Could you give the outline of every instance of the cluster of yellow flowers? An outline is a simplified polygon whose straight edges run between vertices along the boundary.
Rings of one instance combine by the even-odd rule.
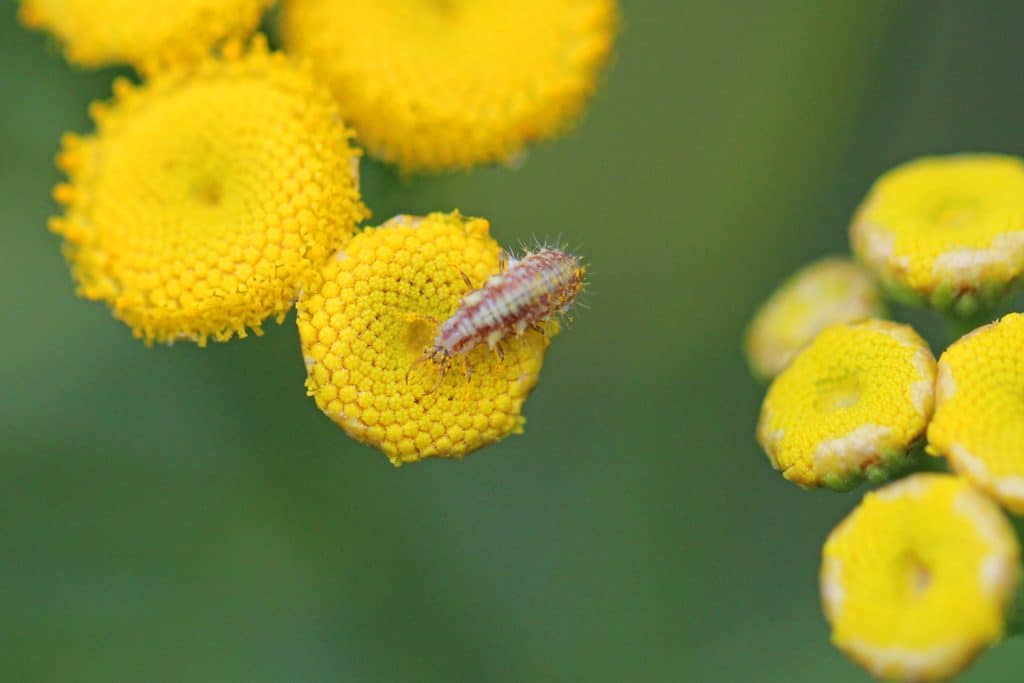
[[[63,213],[51,219],[82,297],[102,301],[146,343],[224,341],[256,332],[269,317],[281,321],[296,304],[301,345],[307,366],[307,390],[321,409],[352,436],[383,451],[396,465],[432,456],[457,457],[523,429],[522,404],[536,382],[555,323],[518,330],[493,355],[484,347],[465,350],[472,377],[453,373],[432,389],[440,369],[423,365],[441,322],[458,310],[472,283],[479,285],[502,268],[506,258],[483,219],[463,218],[458,212],[396,218],[376,228],[360,228],[369,213],[359,193],[359,144],[405,171],[438,171],[511,160],[530,142],[554,136],[576,120],[594,92],[616,36],[617,10],[614,0],[532,0],[507,5],[497,0],[283,1],[284,51],[272,51],[262,34],[249,38],[274,0],[21,0],[20,17],[26,26],[45,30],[59,41],[69,62],[81,66],[132,65],[140,78],[115,80],[112,100],[91,105],[94,133],[65,135],[56,162],[68,178],[53,190]]]
[[[850,239],[857,262],[832,258],[806,268],[782,285],[756,315],[747,332],[746,351],[754,375],[770,380],[756,434],[773,467],[799,486],[849,490],[865,479],[884,486],[866,497],[824,542],[820,592],[835,644],[874,675],[896,681],[943,681],[964,669],[980,651],[1004,637],[1020,577],[1020,541],[1000,508],[1024,514],[1024,315],[1013,313],[972,330],[949,346],[936,361],[927,343],[910,326],[888,320],[881,298],[935,309],[961,329],[993,318],[1024,270],[1024,161],[999,155],[957,155],[916,160],[886,173],[876,182],[851,222]],[[943,457],[951,473],[914,472],[941,469]]]

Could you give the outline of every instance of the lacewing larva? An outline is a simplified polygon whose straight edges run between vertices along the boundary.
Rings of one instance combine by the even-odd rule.
[[[479,344],[485,343],[503,357],[501,341],[509,337],[521,335],[530,328],[543,333],[540,324],[567,311],[583,288],[586,269],[577,256],[559,249],[543,248],[515,260],[502,253],[499,272],[491,277],[479,288],[467,294],[456,311],[440,325],[432,345],[417,362],[434,361],[441,367],[441,382],[453,357],[465,355]],[[467,377],[471,371],[467,363]]]

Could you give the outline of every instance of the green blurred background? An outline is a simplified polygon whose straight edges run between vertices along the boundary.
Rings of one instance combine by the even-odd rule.
[[[146,349],[100,305],[77,300],[55,237],[46,231],[58,138],[63,130],[89,131],[86,103],[108,94],[113,71],[86,73],[68,69],[45,38],[20,30],[9,5],[0,20],[0,311],[0,681],[861,681],[867,678],[830,645],[816,594],[821,540],[860,496],[802,492],[774,473],[751,437],[763,389],[749,379],[738,348],[747,318],[777,280],[815,256],[845,250],[845,223],[874,176],[906,158],[933,152],[1024,149],[1023,5],[1011,2],[624,1],[625,26],[606,85],[575,134],[535,149],[521,170],[494,169],[398,183],[384,166],[364,165],[364,195],[377,216],[456,208],[492,219],[495,235],[506,244],[557,233],[581,247],[594,270],[591,305],[552,346],[540,385],[527,404],[527,432],[458,462],[429,462],[394,470],[382,456],[349,440],[303,395],[303,369],[292,319],[261,337],[202,350],[185,345]],[[963,681],[1019,681],[1024,642],[1009,642],[984,656]]]

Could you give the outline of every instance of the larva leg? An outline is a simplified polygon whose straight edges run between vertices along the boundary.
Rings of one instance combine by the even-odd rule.
[[[472,281],[469,277],[465,272],[460,270],[459,272],[468,290],[472,291],[474,288]]]
[[[508,263],[508,255],[503,249],[499,254],[499,271],[498,269],[499,274],[503,274],[507,271]]]
[[[530,324],[529,328],[543,337],[547,336],[546,330],[539,325],[535,324]]]

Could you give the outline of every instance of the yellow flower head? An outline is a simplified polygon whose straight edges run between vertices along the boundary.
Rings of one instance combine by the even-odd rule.
[[[928,429],[929,452],[946,456],[952,467],[1016,513],[1024,513],[1024,414],[1021,410],[1021,398],[1024,394],[1024,315],[1014,313],[1006,316],[1000,321],[978,329],[962,338],[943,353],[938,364],[935,417]]]
[[[926,343],[908,326],[881,320],[869,320],[858,323],[836,325],[826,329],[774,380],[763,403],[757,437],[773,464],[787,479],[805,487],[827,486],[841,491],[853,487],[866,475],[873,480],[882,480],[906,462],[905,457],[911,445],[922,436],[932,412],[936,363]]]
[[[159,63],[194,59],[206,54],[216,45],[229,38],[244,38],[255,29],[263,13],[274,0],[22,0],[20,18],[27,27],[47,30],[62,42],[68,61],[90,67],[126,63],[148,70]]]
[[[957,477],[943,474],[917,474],[867,494],[859,506],[832,532],[824,546],[820,583],[823,603],[835,645],[876,676],[891,680],[920,682],[945,680],[963,670],[980,650],[1003,637],[1006,613],[1019,576],[1019,546],[1012,528],[995,504]]]
[[[885,309],[874,281],[858,266],[845,258],[829,257],[810,264],[787,279],[760,308],[748,329],[746,337],[746,350],[750,367],[759,378],[770,379],[783,370],[797,353],[825,328],[834,324],[860,321],[867,318],[884,316]]]
[[[859,258],[879,275],[894,293],[914,302],[928,301],[933,307],[944,310],[952,307],[963,314],[972,314],[979,305],[992,306],[1002,295],[1008,286],[1019,278],[1024,267],[1024,163],[1014,157],[991,155],[957,155],[916,160],[888,172],[877,181],[859,209],[850,230],[853,249]]]
[[[65,206],[64,217],[51,219],[51,228],[65,238],[65,251],[82,297],[107,302],[117,316],[148,342],[187,338],[204,344],[209,335],[223,341],[273,316],[284,317],[301,285],[327,257],[350,239],[357,222],[366,215],[357,187],[357,158],[332,98],[307,73],[257,40],[247,54],[234,44],[223,57],[207,59],[191,70],[168,70],[139,88],[118,80],[112,103],[92,105],[98,131],[86,137],[66,136],[58,161],[70,180],[55,189],[55,198]]]
[[[407,170],[432,171],[512,160],[529,142],[553,137],[578,118],[594,91],[613,44],[617,23],[615,0],[303,0],[288,0],[283,7],[283,37],[288,50],[309,57],[336,95],[346,117],[370,153]]]
[[[537,382],[547,344],[546,336],[532,331],[503,341],[503,359],[480,343],[464,357],[471,375],[457,362],[439,384],[440,367],[422,359],[433,343],[438,326],[456,310],[468,289],[461,274],[465,273],[477,287],[498,270],[500,247],[490,236],[487,220],[461,217],[458,212],[417,217],[399,216],[381,226],[365,230],[324,266],[321,284],[306,291],[298,304],[298,326],[308,373],[306,387],[320,409],[356,439],[381,449],[395,465],[434,456],[458,457],[521,430],[524,420],[520,413],[524,400]]]

